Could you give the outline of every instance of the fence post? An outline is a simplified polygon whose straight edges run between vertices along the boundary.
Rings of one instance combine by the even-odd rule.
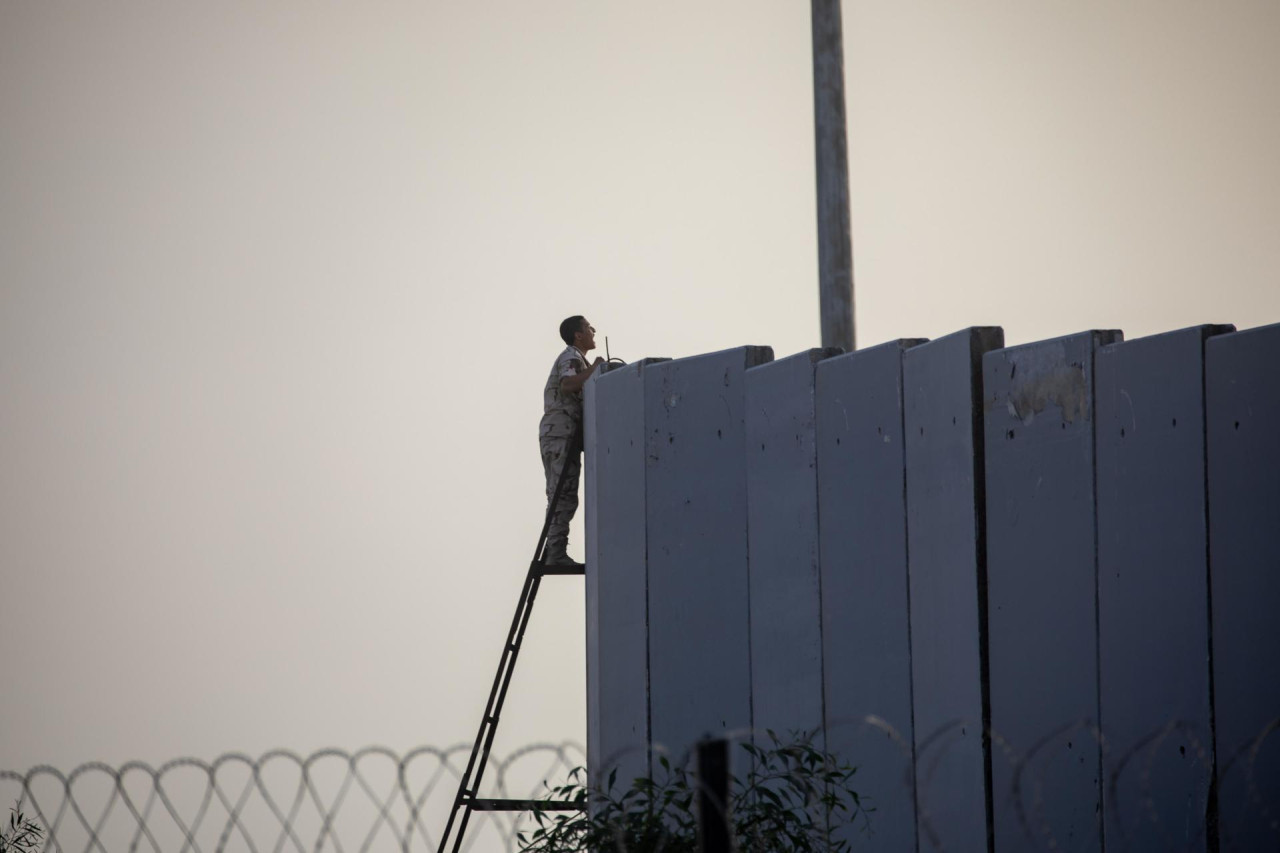
[[[730,818],[728,811],[728,790],[729,786],[728,759],[728,741],[724,739],[704,739],[697,744],[697,764],[699,839],[701,853],[730,853],[731,847]]]

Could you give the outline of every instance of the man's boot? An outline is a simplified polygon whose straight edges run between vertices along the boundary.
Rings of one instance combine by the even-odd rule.
[[[559,568],[571,568],[580,570],[584,568],[582,564],[572,560],[567,554],[567,540],[547,541],[543,564],[548,567]]]

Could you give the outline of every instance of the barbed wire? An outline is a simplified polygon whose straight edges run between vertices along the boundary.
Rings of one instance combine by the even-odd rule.
[[[178,758],[156,768],[136,760],[116,767],[100,762],[86,763],[65,774],[53,766],[39,765],[24,773],[0,770],[0,797],[37,820],[48,832],[42,850],[51,853],[136,853],[198,853],[236,850],[305,853],[396,850],[434,852],[471,746],[463,744],[443,749],[423,745],[400,756],[388,748],[373,746],[350,753],[326,748],[304,757],[288,750],[272,750],[256,758],[232,752],[209,762],[194,758]],[[529,745],[504,757],[490,756],[485,797],[537,799],[586,760],[583,748],[571,742]],[[479,812],[474,815],[463,850],[478,853],[514,850],[516,834],[529,818],[523,813]]]
[[[232,752],[210,762],[183,757],[154,768],[143,762],[83,764],[67,774],[44,764],[22,773],[0,770],[0,797],[26,811],[49,831],[43,850],[52,853],[198,853],[234,850],[309,853],[386,850],[434,852],[470,749],[466,744],[447,748],[419,747],[401,755],[381,746],[350,752],[330,748],[304,756],[276,749],[255,758]],[[1006,764],[1011,781],[1007,792],[1023,834],[1038,850],[1070,850],[1051,821],[1046,782],[1048,767],[1079,739],[1082,749],[1097,749],[1111,770],[1102,781],[1121,850],[1140,836],[1149,845],[1153,832],[1165,850],[1196,849],[1211,833],[1209,799],[1214,766],[1209,736],[1202,726],[1172,719],[1119,752],[1091,720],[1079,720],[1053,730],[1021,750],[999,734],[969,720],[955,720],[913,741],[882,717],[868,715],[826,721],[825,744],[840,740],[846,753],[836,757],[858,765],[858,742],[887,742],[901,760],[897,781],[872,794],[883,802],[896,795],[914,801],[921,851],[966,849],[969,839],[948,838],[936,812],[947,793],[936,786],[943,768],[974,747],[973,732],[985,733],[993,762]],[[535,800],[568,780],[572,770],[586,763],[584,749],[571,742],[529,745],[504,757],[490,756],[485,797]],[[1280,727],[1278,716],[1232,754],[1218,757],[1218,797],[1231,781],[1240,792],[1236,810],[1273,831],[1280,847],[1280,827],[1275,819],[1280,793],[1258,778],[1258,758]],[[529,827],[528,813],[475,812],[462,849],[471,853],[510,853],[518,848],[517,833]],[[1162,814],[1155,791],[1160,760],[1176,753],[1183,772],[1185,810]],[[644,754],[649,747],[638,743],[605,757],[598,766],[609,767],[627,755]],[[692,751],[676,755],[657,744],[652,750],[691,770]],[[751,742],[767,732],[746,728],[727,733],[732,742]],[[1223,824],[1223,851],[1244,849],[1233,841],[1232,825]],[[820,730],[811,728],[792,737],[816,742]]]
[[[1001,762],[1009,769],[1009,788],[996,794],[1011,803],[1021,834],[1039,851],[1073,850],[1081,842],[1068,843],[1051,819],[1047,779],[1051,764],[1066,754],[1077,754],[1073,741],[1079,737],[1085,746],[1095,748],[1111,770],[1103,778],[1110,816],[1108,849],[1201,850],[1219,828],[1209,802],[1215,784],[1220,802],[1228,785],[1236,782],[1244,793],[1235,800],[1235,819],[1221,822],[1222,853],[1255,850],[1241,843],[1236,828],[1244,818],[1270,832],[1271,849],[1280,849],[1280,790],[1274,785],[1277,759],[1270,755],[1263,771],[1257,764],[1270,739],[1280,740],[1280,716],[1272,720],[1230,755],[1219,756],[1216,782],[1209,736],[1202,726],[1183,720],[1171,720],[1144,736],[1128,740],[1131,745],[1119,752],[1092,719],[1082,719],[1057,727],[1021,750],[999,733],[974,720],[955,719],[913,742],[897,728],[876,714],[826,720],[826,725],[792,733],[790,739],[830,747],[833,740],[841,739],[845,748],[833,752],[836,760],[859,765],[859,748],[849,743],[889,742],[900,760],[896,781],[871,795],[872,802],[898,796],[914,802],[920,851],[970,850],[975,840],[947,836],[946,820],[939,818],[949,792],[937,785],[947,760],[959,760],[962,744],[976,745],[969,732],[983,732],[989,740],[992,763]],[[1160,761],[1176,754],[1185,789],[1177,812],[1161,812],[1155,789],[1160,785]],[[673,765],[693,771],[694,749],[677,752],[655,743],[652,753],[666,756]],[[743,727],[724,734],[732,743],[761,742],[770,734],[767,729]],[[640,744],[615,751],[598,764],[603,769],[645,750]]]

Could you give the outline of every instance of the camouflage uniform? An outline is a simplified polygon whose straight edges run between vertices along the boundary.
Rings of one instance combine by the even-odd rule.
[[[546,482],[546,494],[549,506],[563,468],[567,465],[564,486],[548,529],[546,554],[548,564],[566,559],[569,525],[577,509],[581,446],[570,446],[582,422],[582,394],[562,391],[560,385],[561,379],[587,371],[588,366],[584,355],[575,346],[569,346],[556,358],[544,389],[544,414],[540,422],[539,441]]]

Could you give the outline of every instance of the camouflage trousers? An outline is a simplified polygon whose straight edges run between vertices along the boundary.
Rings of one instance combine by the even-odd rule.
[[[574,444],[573,436],[542,436],[539,441],[546,482],[546,494],[549,507],[567,459],[567,469],[564,485],[548,528],[546,554],[550,561],[565,557],[569,533],[569,526],[578,506],[578,492],[581,463],[581,449]]]

